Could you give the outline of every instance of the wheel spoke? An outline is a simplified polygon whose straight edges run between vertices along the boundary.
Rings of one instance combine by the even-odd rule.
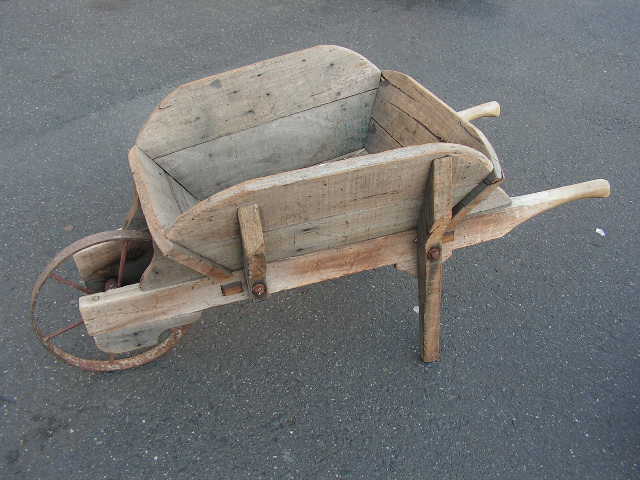
[[[122,286],[122,282],[126,261],[128,250],[128,246],[129,242],[125,239],[122,244],[120,258],[117,281],[117,286],[118,288]]]
[[[46,342],[52,339],[53,338],[58,336],[83,324],[84,322],[85,321],[81,320],[77,322],[64,327],[57,331],[51,334],[44,337],[43,340]]]
[[[97,293],[76,282],[66,279],[53,271],[77,253],[91,247],[108,242],[119,242],[128,241],[129,245],[122,245],[119,270],[120,284],[124,281],[125,268],[128,248],[132,242],[151,242],[150,233],[125,229],[95,234],[76,241],[59,252],[47,265],[38,277],[31,293],[31,321],[34,332],[43,344],[46,349],[67,363],[85,370],[96,372],[105,372],[125,370],[146,364],[160,357],[173,349],[188,330],[188,325],[172,328],[170,336],[158,344],[140,352],[135,352],[123,357],[119,354],[110,354],[108,360],[84,358],[75,355],[64,350],[51,340],[83,324],[82,320],[72,324],[45,336],[40,327],[36,310],[39,296],[42,288],[50,278],[87,294]],[[117,278],[110,279],[114,287],[118,282]]]
[[[93,292],[87,288],[71,280],[69,280],[57,274],[52,272],[49,276],[51,278],[62,284],[69,286],[87,294],[91,294],[95,292]]]

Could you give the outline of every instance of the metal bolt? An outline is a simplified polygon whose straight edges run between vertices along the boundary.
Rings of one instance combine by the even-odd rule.
[[[262,297],[266,294],[267,290],[265,285],[263,285],[265,284],[260,282],[255,284],[252,288],[252,293],[257,297]]]
[[[440,248],[438,247],[433,247],[428,250],[428,257],[432,260],[437,260],[440,258],[441,252]]]

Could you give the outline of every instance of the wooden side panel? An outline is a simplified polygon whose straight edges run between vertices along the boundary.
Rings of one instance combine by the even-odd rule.
[[[168,257],[162,253],[156,245],[153,245],[154,253],[150,264],[144,272],[140,281],[141,290],[151,290],[192,280],[202,277],[202,274]]]
[[[365,142],[370,114],[375,96],[375,91],[369,91],[284,117],[262,125],[218,138],[156,159],[159,165],[177,179],[197,198],[204,199],[217,192],[244,181],[281,172],[310,166],[362,148]]]
[[[445,142],[462,144],[479,150],[491,160],[496,178],[502,178],[502,172],[499,161],[492,146],[481,131],[465,120],[444,102],[408,75],[396,71],[382,70],[380,86],[377,93],[372,115],[376,128],[370,130],[366,144],[367,149],[371,154],[387,149],[392,143],[385,137],[390,137],[402,146],[415,145],[434,142]]]
[[[178,183],[143,152],[138,148],[134,146],[130,151],[129,157],[130,165],[143,210],[149,226],[155,239],[154,230],[162,231],[171,227],[179,215],[195,205],[197,201],[183,186]]]
[[[403,146],[399,141],[395,139],[372,117],[369,124],[369,129],[367,139],[365,144],[366,148],[369,153],[377,153],[402,147]]]
[[[368,91],[374,90],[378,87],[380,70],[361,55],[341,47],[323,45],[285,55],[182,85],[163,100],[150,117],[135,142],[152,159],[227,135],[258,126],[280,118]]]
[[[408,75],[395,71],[383,70],[372,116],[383,129],[403,146],[435,142],[444,142],[461,144],[483,151],[484,146],[482,141],[475,132],[467,128],[468,123],[460,118],[454,110]]]
[[[416,104],[414,100],[407,97],[401,92],[387,82],[382,81],[380,92],[376,99],[372,113],[372,117],[386,134],[403,146],[416,145],[446,141],[443,137],[438,137],[429,130],[427,126],[404,111],[412,109],[409,103]]]
[[[181,212],[188,210],[189,206],[196,204],[196,199],[138,148],[134,146],[129,153],[129,162],[140,201],[148,226],[156,245],[164,255],[202,274],[215,278],[227,278],[229,272],[222,266],[187,249],[178,242],[173,242],[167,238],[167,232]]]
[[[442,144],[428,144],[328,163],[245,182],[214,195],[179,217],[169,234],[170,239],[201,255],[232,269],[241,268],[241,250],[236,212],[240,205],[254,203],[260,206],[265,234],[268,261],[334,247],[414,228],[431,161],[435,158],[451,156],[454,160],[454,201],[458,201],[486,177],[491,169],[490,161],[477,151],[460,145]]]

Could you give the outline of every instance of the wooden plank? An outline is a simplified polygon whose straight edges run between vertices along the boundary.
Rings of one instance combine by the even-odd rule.
[[[417,200],[409,200],[405,202],[400,202],[363,210],[359,210],[312,221],[278,228],[265,233],[268,261],[309,253],[315,251],[349,244],[385,235],[389,232],[405,231],[415,228],[417,215],[421,202]],[[243,262],[239,239],[235,236],[215,245],[215,258],[225,265],[237,265],[239,269]]]
[[[332,162],[341,160],[345,160],[349,158],[353,158],[369,154],[369,152],[367,152],[365,148],[360,148],[358,149],[339,156],[331,159],[326,162],[322,162],[325,163]]]
[[[179,217],[168,236],[190,250],[233,269],[240,268],[241,250],[236,212],[240,205],[253,203],[260,204],[267,248],[267,260],[271,261],[300,254],[296,246],[300,228],[313,231],[316,238],[323,239],[316,245],[306,241],[302,251],[308,252],[393,233],[415,227],[418,209],[410,209],[411,203],[422,202],[424,186],[431,162],[436,157],[449,156],[454,157],[454,201],[458,201],[476,186],[490,171],[491,163],[476,150],[459,145],[429,144],[328,163],[245,182],[213,195]],[[336,238],[330,233],[342,227],[342,234],[333,245],[327,239]]]
[[[456,143],[479,149],[484,148],[481,140],[471,131],[466,128],[467,122],[462,121],[454,110],[428,90],[408,75],[390,70],[383,70],[381,77],[380,85],[376,99],[373,117],[395,138],[402,143],[396,135],[412,140],[408,133],[415,131],[415,135],[419,135],[425,138],[431,138],[433,142],[441,142]],[[413,137],[416,144],[425,143],[418,137]],[[376,112],[382,112],[379,119]],[[405,124],[410,119],[413,123]]]
[[[268,293],[266,280],[267,266],[266,262],[265,247],[262,224],[260,217],[260,208],[255,204],[238,207],[238,214],[237,212],[241,236],[242,243],[244,271],[245,281],[248,289],[256,298],[265,299]]]
[[[105,242],[81,251],[72,256],[80,277],[85,282],[98,280],[103,281],[117,275],[121,250],[121,242]],[[134,196],[132,204],[124,221],[122,228],[126,229],[141,230],[146,230],[147,226],[142,212],[137,194],[134,189]],[[150,242],[139,242],[129,241],[129,260],[145,255],[151,248]]]
[[[403,146],[395,139],[373,118],[370,118],[369,129],[366,142],[366,148],[368,152],[372,154],[394,149],[399,148]]]
[[[227,135],[268,123],[277,119],[365,92],[374,90],[378,87],[380,70],[362,56],[345,48],[329,45],[322,45],[267,60],[182,85],[166,97],[153,112],[136,140],[136,144],[153,159]]]
[[[452,193],[453,185],[453,163],[450,158],[438,158],[432,163],[425,190],[424,203],[418,223],[418,241],[417,254],[419,303],[419,311],[421,322],[422,348],[421,358],[425,362],[432,362],[440,360],[440,340],[443,274],[442,241],[452,217],[453,197]]]
[[[170,317],[158,321],[153,318],[148,318],[145,322],[141,322],[132,328],[127,328],[113,332],[102,333],[94,337],[97,348],[108,353],[122,353],[153,346],[157,344],[160,337],[167,329],[182,326],[196,322],[201,318],[201,311],[187,314]],[[174,261],[162,254],[158,247],[154,243],[153,248],[154,252],[151,262],[143,273],[139,284],[142,291],[148,291],[202,278],[201,274]]]
[[[95,335],[94,340],[97,348],[104,352],[116,354],[130,352],[138,349],[151,347],[159,343],[160,336],[167,330],[171,328],[191,324],[201,319],[202,312],[195,312],[162,319],[150,318],[145,322],[141,322],[131,327],[121,329],[115,332],[108,332]]]
[[[224,267],[198,254],[167,238],[167,232],[181,213],[187,211],[189,207],[197,203],[196,199],[138,148],[134,146],[129,153],[129,162],[140,201],[149,229],[156,244],[163,254],[180,263],[204,275],[220,279],[228,278],[230,272]]]
[[[138,285],[132,285],[97,294],[79,297],[80,312],[90,334],[95,335],[127,327],[133,328],[152,319],[160,320],[238,301],[249,298],[245,290],[228,296],[222,294],[222,284],[208,277],[173,286],[143,292]],[[346,246],[322,251],[269,263],[267,277],[270,291],[274,293],[397,263],[416,261],[416,231],[407,231]],[[454,237],[448,244],[452,250],[501,237],[517,225],[538,214],[572,200],[609,196],[609,185],[604,179],[514,198],[512,205],[470,215],[457,227]],[[224,283],[241,281],[243,272],[239,270],[232,273],[232,279]]]
[[[374,103],[374,107],[372,113],[372,118],[395,140],[402,146],[417,145],[428,143],[447,142],[446,136],[438,137],[430,131],[428,126],[408,114],[404,109],[412,110],[414,108],[419,108],[419,105],[415,105],[417,102],[405,95],[387,82],[383,81],[379,92]],[[411,108],[408,104],[410,102],[414,102]],[[456,115],[452,111],[451,115]]]
[[[97,276],[102,276],[102,272],[108,271],[109,276],[113,266],[119,263],[121,248],[121,241],[115,241],[95,245],[73,255],[73,259],[81,279],[86,282],[87,281],[93,279]]]
[[[348,153],[363,147],[367,133],[369,119],[376,91],[370,91],[278,119],[274,121],[190,147],[156,159],[157,163],[175,178],[198,199],[203,199],[226,188],[247,180],[314,165]]]
[[[502,188],[498,187],[490,193],[490,195],[477,205],[472,211],[472,213],[489,210],[493,209],[507,206],[511,204],[511,199],[509,196]]]
[[[465,145],[479,150],[493,162],[496,178],[502,178],[502,171],[495,151],[481,131],[464,119],[444,102],[408,75],[390,70],[382,71],[380,86],[375,99],[372,117],[380,128],[370,130],[365,147],[370,152],[377,152],[393,144],[388,140],[379,146],[379,137],[389,136],[403,146],[437,142],[445,142]]]
[[[197,203],[197,199],[192,195],[170,175],[138,148],[134,146],[130,151],[129,156],[130,166],[140,198],[142,208],[151,231],[158,231],[167,229],[173,226],[177,217]]]
[[[207,278],[151,291],[142,291],[138,285],[132,285],[80,298],[80,310],[90,335],[95,335],[128,327],[133,327],[152,318],[159,320],[234,302],[249,298],[246,291],[231,295],[223,295],[220,282]],[[390,264],[395,258],[410,255],[415,256],[415,232],[404,233],[372,240],[359,244],[324,251],[271,263],[268,265],[267,280],[271,293],[282,291]],[[233,280],[240,281],[243,275],[242,269],[233,273]]]
[[[486,155],[493,165],[493,175],[497,181],[504,181],[504,173],[497,155],[494,148],[481,130],[474,125],[466,121],[465,129],[473,133],[476,137],[480,139],[483,145],[480,151]]]
[[[157,245],[154,245],[154,253],[151,262],[144,272],[140,281],[141,290],[151,290],[177,284],[196,279],[201,278],[202,274],[168,257],[161,252]]]

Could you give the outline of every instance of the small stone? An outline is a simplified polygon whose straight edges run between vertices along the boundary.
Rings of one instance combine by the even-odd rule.
[[[74,228],[74,226],[72,225],[66,225],[62,228],[66,231],[69,232],[73,230]]]

